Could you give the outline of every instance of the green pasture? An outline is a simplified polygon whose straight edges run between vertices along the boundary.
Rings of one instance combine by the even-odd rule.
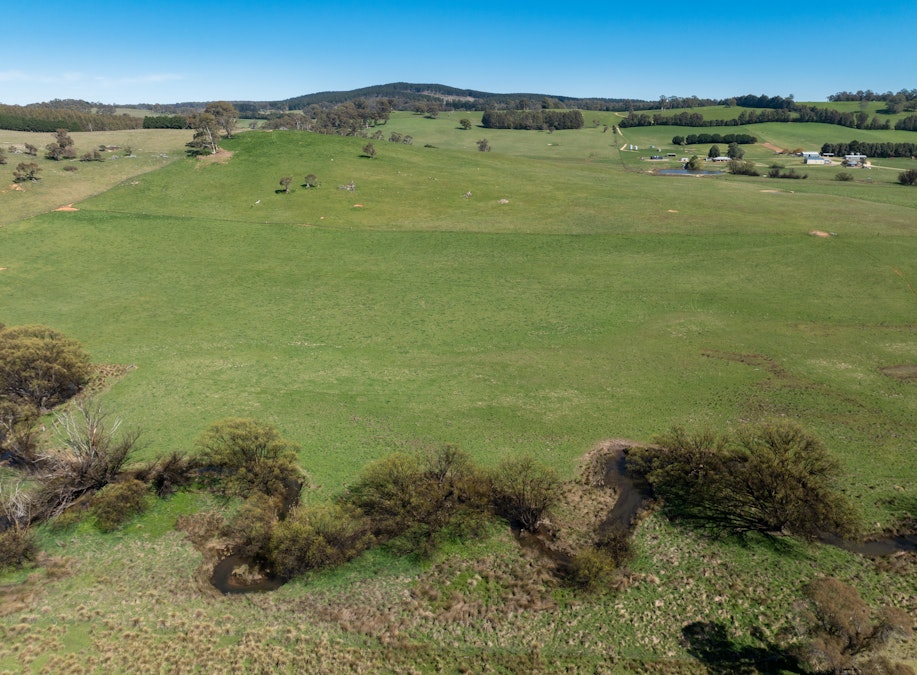
[[[190,446],[205,425],[227,415],[253,416],[273,423],[303,446],[303,466],[332,493],[370,460],[397,448],[454,442],[487,463],[510,452],[531,452],[572,476],[575,459],[607,435],[647,438],[675,423],[730,425],[759,411],[791,415],[825,435],[847,463],[880,484],[867,509],[892,494],[895,477],[913,469],[905,451],[914,432],[879,438],[864,470],[857,453],[874,411],[888,429],[907,428],[915,413],[906,384],[881,375],[880,367],[915,358],[911,325],[915,301],[914,203],[881,196],[907,194],[904,187],[795,180],[791,186],[764,179],[680,179],[623,171],[612,161],[524,159],[501,152],[482,153],[381,143],[373,160],[361,155],[363,141],[293,132],[258,132],[224,143],[232,155],[226,164],[186,158],[78,204],[78,212],[52,213],[4,227],[1,286],[5,323],[47,322],[82,341],[98,362],[135,365],[107,398],[127,422],[143,428],[147,455]],[[736,362],[734,354],[764,354],[807,384],[785,387],[760,369]],[[322,187],[277,194],[281,175],[317,174]],[[563,133],[505,132],[533,146]],[[838,233],[827,242],[807,235],[814,228]],[[582,130],[577,139],[607,134]],[[353,180],[355,192],[336,189]]]
[[[884,367],[917,364],[917,189],[897,185],[891,169],[845,184],[811,170],[808,180],[660,177],[636,154],[617,150],[626,139],[662,148],[684,128],[627,129],[623,138],[594,126],[556,133],[458,129],[459,113],[432,119],[398,114],[381,130],[412,134],[413,146],[375,140],[376,158],[363,157],[364,139],[254,130],[222,144],[228,153],[214,160],[170,155],[153,171],[108,176],[109,161],[76,172],[97,179],[80,197],[59,197],[71,176],[49,175],[26,191],[0,195],[25,215],[0,220],[0,322],[47,324],[82,342],[96,363],[130,366],[103,396],[108,410],[142,432],[141,459],[190,448],[204,427],[225,416],[255,417],[301,445],[301,465],[312,477],[306,500],[337,495],[368,462],[391,452],[454,443],[486,466],[511,453],[529,453],[573,479],[579,458],[605,437],[645,440],[675,424],[724,428],[768,417],[790,418],[819,435],[844,467],[843,487],[874,531],[915,509],[917,408],[913,381],[885,375]],[[634,574],[619,592],[587,598],[567,590],[510,582],[538,572],[503,529],[486,532],[469,550],[449,549],[423,564],[382,548],[340,569],[293,582],[270,595],[221,597],[194,575],[202,557],[172,526],[178,516],[226,506],[190,492],[164,501],[114,535],[100,535],[87,522],[65,532],[41,531],[42,548],[67,569],[27,596],[33,577],[4,575],[8,613],[0,617],[0,670],[98,671],[218,670],[343,671],[360,667],[381,673],[485,664],[508,672],[553,670],[631,672],[626,660],[695,665],[679,640],[680,627],[691,621],[720,621],[749,644],[754,630],[790,626],[804,581],[825,573],[855,584],[870,602],[914,609],[914,578],[824,545],[722,544],[650,517],[637,531]],[[749,132],[777,145],[814,145],[820,134],[855,132],[809,125],[754,125]],[[747,145],[748,157],[767,166],[773,152]],[[162,147],[180,148],[183,139],[160,130]],[[320,188],[301,187],[309,172],[319,177]],[[474,143],[484,136],[494,151],[480,154]],[[293,176],[291,193],[279,193],[282,176]],[[73,200],[78,211],[50,210]]]
[[[82,162],[77,159],[57,161],[45,159],[45,146],[54,140],[54,134],[28,133],[0,130],[0,144],[7,152],[7,164],[0,167],[0,226],[11,223],[99,194],[132,177],[158,169],[184,154],[184,146],[191,138],[191,131],[138,129],[106,132],[74,132],[70,134],[78,157],[103,145],[119,147],[102,153],[104,162]],[[13,185],[13,171],[20,162],[35,162],[41,169],[39,181]],[[26,142],[38,148],[37,156],[26,155],[23,151]],[[133,156],[124,156],[127,148],[131,149]],[[65,168],[76,169],[68,172]]]

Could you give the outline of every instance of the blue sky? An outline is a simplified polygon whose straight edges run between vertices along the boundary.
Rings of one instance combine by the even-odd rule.
[[[31,18],[25,11],[6,23],[0,43],[0,103],[22,104],[66,97],[121,104],[214,100],[276,100],[327,90],[343,90],[398,81],[441,84],[493,92],[655,99],[662,95],[722,98],[742,94],[794,95],[797,100],[822,100],[839,90],[871,89],[881,91],[917,88],[917,52],[911,43],[917,23],[917,4],[909,0],[878,3],[843,0],[770,0],[766,2],[638,0],[609,3],[478,2],[318,2],[160,1],[145,3],[97,1],[88,5],[49,0]]]

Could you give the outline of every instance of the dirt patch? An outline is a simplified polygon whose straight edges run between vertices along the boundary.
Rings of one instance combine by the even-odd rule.
[[[763,189],[759,191],[762,193],[778,194],[783,192],[782,190],[772,189]]]
[[[780,148],[780,147],[770,143],[762,143],[762,146],[777,153],[783,153],[784,149]]]
[[[912,365],[897,365],[884,367],[880,369],[883,374],[890,377],[904,381],[917,381],[917,365],[910,364]]]
[[[666,212],[671,213],[678,213],[678,210],[670,209]]]
[[[819,230],[812,230],[807,233],[811,236],[822,238],[829,238],[833,236],[831,233]]]
[[[71,204],[65,205],[53,210],[58,211],[62,211],[67,212],[78,211],[79,209],[73,206],[72,202]]]
[[[19,191],[24,191],[24,189],[21,185],[17,183],[12,183],[9,188],[10,190]]]
[[[197,158],[199,162],[213,164],[227,164],[233,155],[233,152],[221,149],[215,153],[210,155],[199,155]]]

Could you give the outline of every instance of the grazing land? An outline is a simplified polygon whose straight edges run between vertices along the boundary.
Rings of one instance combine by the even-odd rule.
[[[391,453],[454,444],[485,466],[524,452],[558,471],[575,495],[580,458],[604,438],[647,440],[673,426],[725,428],[773,417],[794,420],[819,436],[843,468],[842,487],[875,535],[917,516],[917,398],[910,369],[917,363],[917,192],[895,180],[914,160],[878,160],[848,183],[834,180],[840,166],[808,167],[763,145],[818,150],[824,142],[909,140],[909,132],[863,131],[821,124],[764,124],[727,128],[641,127],[614,131],[614,113],[586,113],[587,128],[553,133],[481,129],[479,113],[455,112],[431,119],[399,112],[378,129],[413,136],[413,145],[376,141],[376,157],[363,155],[366,140],[288,131],[238,133],[215,159],[180,156],[192,132],[152,130],[73,135],[77,146],[130,145],[137,158],[82,163],[73,174],[44,159],[42,180],[0,192],[0,322],[46,324],[81,342],[96,363],[130,367],[104,391],[103,404],[126,425],[142,429],[140,460],[188,449],[214,420],[236,415],[269,422],[301,447],[299,461],[310,477],[305,502],[337,496],[368,463]],[[794,636],[803,586],[820,575],[853,585],[871,606],[892,605],[917,618],[917,564],[912,556],[872,559],[821,544],[715,541],[650,514],[635,531],[635,558],[616,587],[588,595],[556,583],[538,553],[519,547],[507,528],[493,525],[473,541],[447,543],[429,559],[415,559],[383,546],[335,570],[297,579],[268,594],[221,596],[201,575],[201,554],[175,526],[180,516],[235,507],[193,490],[161,501],[114,534],[101,534],[87,522],[65,530],[41,529],[42,565],[0,577],[0,671],[308,671],[400,672],[468,669],[501,672],[726,672],[710,653],[685,642],[683,627],[699,621],[721,624],[735,648],[763,649]],[[804,181],[725,175],[705,178],[659,177],[646,159],[655,152],[706,156],[708,146],[672,146],[672,136],[703,131],[755,134],[745,156],[765,170],[773,162],[809,174]],[[0,145],[47,142],[51,136],[0,132]],[[893,658],[917,666],[914,641],[894,647]],[[576,509],[569,505],[556,522],[575,521]],[[319,178],[319,187],[301,186],[307,173]],[[278,183],[283,176],[294,177],[289,194]],[[486,137],[493,151],[477,152]]]

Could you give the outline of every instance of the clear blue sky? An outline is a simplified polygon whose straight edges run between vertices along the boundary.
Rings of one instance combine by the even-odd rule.
[[[741,94],[794,95],[797,100],[822,100],[840,90],[870,89],[881,91],[917,88],[917,51],[913,46],[917,4],[911,0],[880,2],[837,0],[769,0],[765,2],[638,0],[592,3],[494,1],[422,2],[341,2],[166,0],[138,3],[101,0],[87,4],[50,0],[7,16],[0,42],[0,103],[23,104],[65,97],[120,104],[214,100],[276,100],[327,90],[343,90],[398,81],[441,84],[493,92],[653,99],[666,95],[721,98]]]

